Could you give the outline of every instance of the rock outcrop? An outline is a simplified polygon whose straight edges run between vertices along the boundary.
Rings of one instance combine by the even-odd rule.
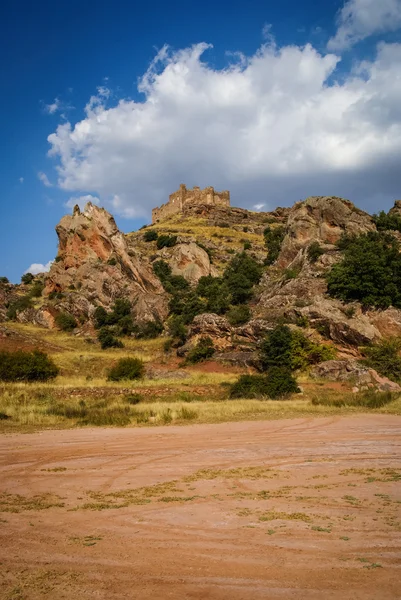
[[[286,268],[292,263],[299,253],[305,250],[312,242],[316,241],[329,248],[334,246],[342,234],[357,235],[377,229],[370,215],[355,207],[350,201],[335,197],[310,197],[304,201],[296,203],[289,212],[285,236],[277,263],[279,267]]]
[[[388,391],[396,393],[401,392],[401,386],[385,377],[380,376],[375,370],[368,368],[352,360],[330,360],[321,363],[312,369],[311,375],[316,378],[327,379],[333,381],[350,382],[354,383],[354,392],[375,388],[379,391]]]
[[[109,308],[118,297],[129,298],[133,306],[133,315],[140,321],[159,319],[163,321],[168,312],[166,295],[160,281],[154,274],[149,264],[133,249],[128,247],[124,234],[119,231],[113,217],[105,210],[88,203],[82,213],[77,205],[72,216],[64,216],[55,229],[59,238],[58,255],[46,279],[45,296],[61,295],[60,307],[78,316],[84,314],[90,317],[96,306],[100,305]]]

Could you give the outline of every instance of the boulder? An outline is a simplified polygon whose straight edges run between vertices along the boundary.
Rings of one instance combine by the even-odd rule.
[[[401,392],[401,388],[397,383],[393,382],[387,378],[381,376],[374,370],[366,367],[353,360],[330,360],[321,363],[313,368],[311,372],[312,377],[334,381],[351,382],[356,386],[355,391],[374,388],[380,391],[388,391],[396,393]]]
[[[173,275],[182,275],[186,280],[192,284],[196,284],[202,276],[217,276],[218,274],[216,270],[211,264],[208,253],[194,242],[188,243],[181,243],[174,246],[170,253],[169,260]]]

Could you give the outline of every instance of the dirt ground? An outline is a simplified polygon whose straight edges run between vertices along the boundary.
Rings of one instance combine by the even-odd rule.
[[[1,436],[0,447],[0,598],[10,600],[35,599],[215,599],[219,600],[300,599],[392,600],[401,598],[401,417],[375,414],[342,417],[133,429],[81,429]]]

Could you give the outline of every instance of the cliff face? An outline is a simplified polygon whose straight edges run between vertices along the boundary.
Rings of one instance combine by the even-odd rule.
[[[125,237],[118,229],[113,217],[105,210],[88,203],[82,213],[76,206],[72,216],[64,216],[56,228],[59,239],[58,255],[46,279],[45,296],[65,295],[64,301],[70,311],[78,315],[85,311],[90,318],[97,304],[109,308],[118,297],[128,298],[132,303],[134,316],[141,321],[157,319],[163,320],[167,315],[167,298],[160,282],[155,276],[149,263],[132,247],[128,248]]]

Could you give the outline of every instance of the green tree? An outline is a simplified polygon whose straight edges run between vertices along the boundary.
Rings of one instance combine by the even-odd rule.
[[[332,359],[335,357],[335,350],[329,346],[322,344],[316,344],[308,338],[299,330],[291,330],[287,325],[279,325],[265,336],[260,348],[260,359],[263,370],[268,370],[273,367],[278,367],[288,369],[291,371],[304,369],[313,364]]]
[[[381,231],[391,231],[389,230],[401,231],[401,216],[397,214],[393,213],[386,213],[385,211],[381,211],[380,213],[373,215],[373,219],[375,223],[378,230]]]
[[[265,244],[268,250],[268,255],[266,261],[267,266],[273,264],[277,259],[280,253],[282,244],[285,234],[285,227],[279,226],[274,228],[268,227],[264,230],[264,234]]]
[[[393,236],[375,232],[370,232],[355,238],[343,238],[340,242],[340,247],[344,249],[344,257],[342,261],[334,266],[327,275],[328,293],[332,296],[347,302],[358,301],[365,307],[387,308],[392,305],[401,309],[401,258],[399,245]]]

